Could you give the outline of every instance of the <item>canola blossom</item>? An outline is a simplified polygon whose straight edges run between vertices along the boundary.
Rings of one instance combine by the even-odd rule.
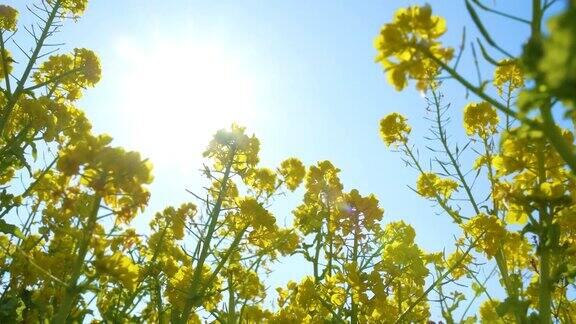
[[[574,119],[574,76],[570,74],[575,59],[576,1],[568,1],[564,9],[547,13],[553,2],[534,0],[532,20],[507,15],[477,1],[464,1],[476,29],[482,58],[493,67],[492,79],[469,81],[452,61],[456,51],[439,40],[447,31],[445,19],[432,13],[431,5],[402,7],[382,27],[375,40],[377,59],[395,90],[404,90],[412,79],[426,98],[432,145],[413,140],[406,116],[394,111],[379,121],[379,132],[384,145],[402,155],[405,164],[414,171],[412,192],[432,205],[428,214],[419,217],[448,217],[458,237],[441,238],[446,248],[432,252],[420,245],[414,225],[387,214],[377,195],[348,187],[341,179],[341,170],[330,160],[306,163],[289,154],[277,165],[262,165],[260,155],[261,141],[237,123],[216,132],[204,150],[203,189],[191,192],[190,200],[154,213],[146,230],[132,226],[150,202],[153,165],[137,152],[114,146],[111,135],[96,133],[78,103],[84,92],[97,85],[103,76],[99,56],[87,48],[75,48],[69,53],[47,52],[55,26],[79,19],[89,8],[87,0],[47,0],[30,8],[42,32],[26,62],[16,62],[11,55],[15,50],[6,37],[20,34],[17,9],[0,4],[0,281],[0,322],[5,323],[350,323],[434,323],[440,318],[445,323],[573,323],[576,310],[574,281],[576,277],[576,159],[572,126]],[[513,57],[491,38],[478,13],[480,9],[530,25],[530,34],[520,56]],[[453,95],[442,93],[445,77],[450,77],[473,96],[461,111],[465,145],[450,137],[446,115],[452,107],[444,102]],[[307,275],[290,280],[282,287],[271,287],[268,275],[278,266],[297,258]],[[297,206],[289,211],[279,202],[288,191],[299,196]],[[281,222],[278,213],[292,214],[293,222]],[[549,20],[547,33],[541,26]]]
[[[417,81],[416,87],[420,90],[426,90],[438,72],[438,66],[424,54],[423,50],[445,61],[452,60],[454,49],[443,46],[437,39],[446,32],[446,21],[441,17],[432,15],[432,8],[428,5],[423,6],[416,6],[400,9],[395,13],[393,21],[384,25],[374,42],[374,46],[379,51],[375,61],[381,63],[388,77],[388,81],[399,91],[407,86],[409,78]]]
[[[411,127],[407,123],[407,121],[405,117],[398,113],[391,113],[383,118],[380,122],[380,134],[382,138],[387,146],[396,145],[407,142],[407,137],[411,131]]]
[[[464,127],[468,136],[477,135],[484,138],[496,132],[496,128],[499,122],[499,118],[495,109],[487,102],[482,102],[480,103],[469,103],[464,109]]]
[[[524,79],[525,77],[521,67],[517,62],[509,59],[506,59],[501,61],[495,69],[494,74],[493,84],[497,89],[498,93],[501,95],[506,91],[511,93],[515,90],[524,87]]]

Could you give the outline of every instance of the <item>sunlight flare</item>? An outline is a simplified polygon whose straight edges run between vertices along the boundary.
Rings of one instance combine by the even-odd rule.
[[[132,145],[155,163],[177,162],[181,167],[183,163],[189,164],[191,157],[197,157],[214,132],[235,122],[244,125],[250,125],[255,117],[254,83],[249,72],[244,70],[241,62],[233,57],[232,51],[218,44],[213,44],[190,38],[180,37],[175,40],[163,38],[153,42],[141,44],[129,38],[120,39],[116,45],[118,56],[124,62],[125,72],[120,78],[123,91],[121,108]]]

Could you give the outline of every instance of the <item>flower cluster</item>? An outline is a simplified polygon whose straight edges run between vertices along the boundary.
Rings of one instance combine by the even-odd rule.
[[[389,82],[398,90],[405,88],[409,78],[417,80],[417,88],[424,91],[430,84],[438,72],[438,65],[427,55],[432,55],[442,61],[449,61],[453,55],[453,49],[443,47],[437,39],[446,32],[445,20],[441,17],[432,15],[431,6],[424,6],[415,6],[399,9],[395,14],[392,22],[384,25],[375,40],[374,45],[378,51],[376,61],[381,63],[387,73]]]
[[[435,198],[439,196],[444,199],[450,198],[452,194],[458,187],[458,183],[451,179],[443,178],[439,177],[436,173],[428,172],[420,175],[417,181],[417,192],[424,197],[429,198]]]
[[[471,103],[465,106],[464,111],[464,127],[468,136],[477,135],[482,138],[485,138],[496,132],[496,128],[499,122],[499,119],[496,111],[488,102],[482,102],[478,103]]]
[[[71,14],[75,18],[83,14],[87,7],[88,0],[47,0],[47,2],[53,6],[59,5],[58,9],[64,14]]]
[[[398,113],[391,113],[382,118],[380,122],[380,134],[383,140],[387,146],[396,145],[402,144],[407,142],[408,138],[407,137],[411,131],[411,127],[407,123],[407,121],[405,117]]]
[[[259,140],[254,136],[247,136],[244,128],[234,124],[230,131],[222,129],[218,131],[210,143],[203,155],[214,160],[214,168],[219,171],[224,170],[226,163],[230,157],[234,157],[235,160],[231,167],[237,174],[246,175],[259,161],[258,154],[260,146]]]
[[[510,93],[517,89],[524,87],[524,74],[522,69],[516,60],[505,59],[499,62],[499,65],[495,68],[493,83],[497,90],[500,95],[502,95],[505,89],[507,93]],[[504,88],[506,85],[506,89]]]
[[[81,90],[87,87],[93,87],[101,78],[101,66],[98,57],[90,50],[82,48],[75,48],[72,54],[59,54],[50,56],[47,61],[43,62],[40,67],[33,75],[36,84],[50,86],[56,95],[71,101],[78,100],[81,96]]]
[[[149,200],[149,193],[145,186],[152,182],[151,170],[152,166],[148,161],[142,160],[138,152],[127,152],[122,148],[108,146],[112,139],[104,134],[96,137],[88,136],[83,140],[63,150],[60,158],[57,163],[57,169],[62,172],[62,176],[70,181],[68,177],[79,176],[82,184],[97,194],[116,212],[118,221],[125,223],[132,219],[138,210],[142,210]]]
[[[286,185],[289,190],[294,191],[302,182],[306,173],[305,168],[301,161],[295,158],[289,158],[281,163],[279,170],[279,172],[282,176]]]
[[[476,246],[477,250],[485,252],[488,257],[493,257],[501,245],[507,233],[501,220],[494,216],[489,216],[485,214],[480,214],[470,219],[467,223],[462,226],[465,233],[473,237],[477,242]]]
[[[365,231],[374,231],[378,232],[380,228],[379,224],[382,219],[384,211],[378,206],[379,203],[377,198],[373,195],[369,195],[368,197],[362,197],[356,189],[353,189],[350,193],[341,195],[343,196],[338,199],[338,207],[335,220],[338,223],[335,226],[341,229],[343,235],[346,236],[351,233],[357,233],[356,235],[364,236],[361,233]]]
[[[18,11],[15,9],[9,6],[5,5],[0,5],[0,29],[6,30],[9,31],[15,31],[18,17]]]
[[[317,230],[321,227],[327,214],[336,209],[335,200],[341,195],[343,187],[338,176],[340,169],[334,167],[330,161],[321,161],[315,166],[310,167],[305,179],[306,192],[304,198],[304,203],[296,208],[293,212],[295,219],[295,226],[306,235]]]
[[[122,285],[131,291],[136,288],[139,272],[139,267],[133,263],[129,257],[119,252],[115,252],[113,255],[97,256],[95,263],[95,268],[101,275],[107,275],[116,280],[122,283]]]
[[[277,188],[277,174],[272,170],[268,168],[255,168],[247,172],[245,181],[248,185],[254,189],[259,193],[264,193],[269,196],[275,192]]]

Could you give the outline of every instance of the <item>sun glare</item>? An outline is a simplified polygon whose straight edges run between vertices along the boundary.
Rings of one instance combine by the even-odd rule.
[[[121,76],[122,110],[126,123],[126,131],[134,148],[139,150],[154,163],[171,163],[181,167],[199,156],[216,130],[228,127],[234,122],[250,126],[255,115],[254,85],[248,71],[243,70],[243,64],[233,57],[233,52],[221,46],[179,36],[177,41],[165,39],[146,44],[140,44],[130,39],[124,39],[118,42],[117,51],[124,64],[125,74]]]

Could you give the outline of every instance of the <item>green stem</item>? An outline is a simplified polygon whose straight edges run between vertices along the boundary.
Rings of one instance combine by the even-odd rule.
[[[570,145],[562,138],[561,134],[557,128],[549,108],[541,109],[543,120],[543,124],[519,115],[508,107],[488,95],[480,88],[473,85],[469,82],[456,71],[434,55],[429,49],[422,47],[418,47],[426,56],[432,60],[461,84],[479,97],[492,105],[502,112],[511,117],[518,120],[534,129],[543,131],[551,143],[571,169],[573,173],[576,173],[576,157]],[[533,31],[540,26],[540,22],[533,24]],[[541,19],[540,13],[533,15]],[[534,3],[539,2],[538,0],[533,0]],[[535,9],[540,5],[534,5]]]
[[[354,215],[356,219],[355,218],[354,231],[354,239],[352,255],[353,261],[355,263],[358,265],[358,253],[360,237],[360,232],[359,215],[355,213]],[[352,293],[351,300],[351,324],[358,324],[358,305],[354,299],[354,293]]]
[[[492,297],[491,296],[488,292],[486,286],[489,280],[496,271],[495,267],[491,272],[485,279],[483,282],[480,282],[476,275],[475,275],[473,271],[470,270],[466,267],[467,272],[478,285],[483,288],[483,292],[486,296],[490,302],[494,302]],[[465,319],[467,313],[470,309],[474,302],[478,299],[479,295],[480,294],[475,294],[471,301],[468,304],[461,316],[459,323],[464,323],[464,317]]]
[[[236,302],[235,297],[234,286],[233,281],[231,277],[228,277],[228,292],[229,296],[228,305],[228,314],[227,323],[231,324],[235,324],[236,322]]]
[[[432,91],[433,97],[436,110],[436,121],[439,133],[439,137],[444,149],[448,156],[452,165],[455,170],[460,181],[465,190],[465,191],[476,214],[480,214],[480,210],[477,204],[469,186],[457,162],[448,145],[448,141],[441,121],[440,108],[441,107],[440,100],[435,90],[433,88]]]
[[[6,92],[11,95],[11,86],[9,76],[10,78],[10,74],[8,70],[8,64],[7,60],[8,58],[6,54],[7,54],[5,47],[4,32],[0,32],[0,54],[2,62],[2,67],[3,67],[6,86]]]
[[[158,323],[160,324],[164,324],[164,312],[162,298],[162,286],[160,282],[160,278],[155,276],[154,280],[154,284],[155,288],[154,290],[158,315]]]
[[[518,292],[514,290],[510,282],[509,278],[509,274],[507,266],[506,256],[503,250],[502,246],[499,246],[496,252],[495,258],[497,266],[503,281],[505,290],[508,296],[515,300],[518,300]],[[492,157],[489,143],[487,138],[482,138],[485,150],[486,157],[488,158],[488,162],[487,166],[488,170],[488,176],[491,186],[491,188],[495,188],[496,182],[492,165]],[[514,315],[517,322],[521,323],[524,316],[516,306]],[[492,196],[493,202],[493,215],[498,216],[499,209],[498,202]]]
[[[50,34],[50,29],[61,5],[61,0],[55,0],[45,24],[39,37],[33,52],[21,78],[18,83],[13,95],[9,97],[9,99],[2,113],[2,117],[0,120],[0,135],[4,137],[6,123],[7,123],[20,95],[23,91],[26,82],[38,58],[46,40]]]
[[[87,225],[83,232],[84,234],[78,250],[78,254],[72,267],[71,276],[64,293],[63,300],[58,311],[53,319],[53,323],[60,324],[65,323],[70,312],[79,293],[77,283],[83,269],[85,258],[88,252],[90,241],[96,226],[98,213],[102,199],[101,195],[96,195],[93,204],[92,209],[88,217]]]
[[[550,279],[550,252],[547,247],[541,246],[540,267],[540,276],[539,303],[538,307],[539,307],[540,322],[548,324],[548,323],[552,323],[551,308],[552,304],[551,299],[551,293],[552,289]],[[545,245],[545,242],[541,242],[541,245]]]
[[[483,4],[478,0],[472,0],[477,6],[484,10],[495,14],[504,17],[526,24],[530,24],[530,21],[529,21],[525,19],[508,14],[491,8]]]
[[[74,68],[74,69],[64,72],[61,74],[43,82],[33,85],[24,89],[23,92],[27,92],[35,90],[53,83],[57,85],[61,81],[68,76],[73,74],[82,70],[82,68]]]
[[[550,253],[549,234],[552,223],[552,217],[547,211],[547,206],[545,202],[541,202],[539,207],[540,225],[541,231],[538,244],[538,251],[540,255],[539,284],[539,301],[538,310],[539,308],[540,323],[548,324],[552,322],[551,308],[552,306],[551,296],[552,290],[552,285],[550,275]],[[538,165],[538,185],[545,184],[546,180],[545,157],[543,151],[543,147],[539,147],[537,157]]]
[[[439,298],[439,302],[441,310],[442,317],[444,318],[447,324],[454,324],[454,320],[453,317],[452,312],[446,301],[446,298],[442,288],[442,285],[438,285],[437,291]],[[436,269],[436,274],[439,278],[442,275],[441,271],[437,268]]]
[[[315,249],[315,253],[313,261],[313,272],[316,284],[320,281],[319,268],[319,262],[321,246],[322,236],[321,229],[319,229],[317,234],[316,235],[315,240],[316,244]]]
[[[514,289],[510,283],[508,270],[506,262],[504,253],[502,247],[499,247],[496,253],[495,258],[497,266],[501,275],[505,290],[508,297],[515,301],[518,301],[518,292]],[[514,307],[514,315],[517,323],[523,323],[524,314],[522,314],[519,307]]]
[[[565,140],[553,117],[551,112],[551,108],[549,104],[544,104],[540,109],[543,122],[542,130],[552,145],[558,153],[569,166],[573,173],[576,173],[576,156],[573,151],[573,146]]]
[[[247,230],[248,226],[245,226],[238,234],[227,250],[226,253],[217,266],[214,270],[211,276],[207,281],[203,288],[199,294],[199,296],[204,296],[206,290],[210,288],[217,278],[218,275],[225,264],[228,260],[230,256],[234,253],[244,235]]]
[[[333,236],[331,228],[331,210],[329,196],[328,192],[330,191],[326,190],[326,197],[327,219],[327,236],[328,252],[326,257],[327,259],[327,266],[326,273],[330,276],[331,276],[333,264]]]
[[[194,270],[193,277],[190,290],[189,289],[184,307],[180,316],[175,322],[183,324],[187,322],[190,316],[192,308],[198,301],[200,297],[197,293],[200,284],[203,267],[208,255],[211,240],[215,231],[223,201],[227,193],[228,187],[228,181],[230,177],[231,169],[234,162],[234,157],[236,153],[236,145],[233,144],[227,156],[227,162],[220,191],[216,202],[211,211],[209,227],[204,239],[197,243],[202,245],[198,261]]]
[[[541,0],[532,0],[532,11],[531,32],[531,37],[535,37],[539,38],[541,35],[541,27],[542,13]]]
[[[500,210],[499,206],[499,202],[494,198],[494,192],[493,192],[496,187],[497,182],[492,164],[492,159],[493,159],[491,147],[490,143],[488,142],[488,138],[482,138],[483,143],[485,151],[485,155],[488,161],[487,165],[488,173],[487,171],[488,178],[490,182],[492,192],[491,193],[492,200],[493,206],[492,214],[497,217]]]

